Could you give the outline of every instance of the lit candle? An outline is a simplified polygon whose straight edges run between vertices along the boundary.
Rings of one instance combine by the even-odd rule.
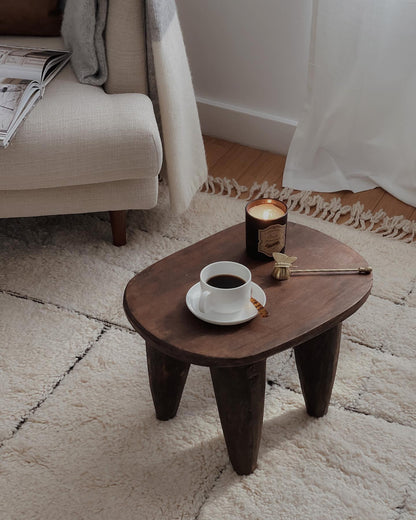
[[[283,202],[275,199],[264,198],[249,202],[246,206],[246,250],[248,255],[255,259],[268,260],[273,259],[273,253],[284,252],[286,239],[287,207]]]
[[[256,205],[248,209],[248,213],[255,218],[263,220],[274,220],[279,218],[285,215],[285,211],[273,204],[267,203]]]

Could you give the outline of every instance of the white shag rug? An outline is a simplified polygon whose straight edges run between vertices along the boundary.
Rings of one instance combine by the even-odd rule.
[[[367,303],[344,324],[340,360],[329,411],[326,417],[316,420],[306,415],[293,357],[289,350],[268,360],[264,425],[257,470],[251,476],[239,477],[231,468],[224,443],[208,368],[192,366],[177,417],[169,422],[157,422],[148,385],[144,343],[127,322],[122,307],[122,295],[129,278],[148,265],[204,237],[244,220],[244,201],[199,192],[188,212],[180,217],[169,215],[164,188],[157,210],[129,212],[128,246],[112,247],[106,214],[0,220],[0,519],[5,520],[96,520],[229,520],[279,519],[296,520],[410,520],[416,518],[416,246],[291,212],[290,219],[318,229],[354,247],[374,268],[374,289]]]

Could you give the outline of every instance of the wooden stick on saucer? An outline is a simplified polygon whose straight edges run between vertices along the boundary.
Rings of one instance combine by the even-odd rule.
[[[253,304],[257,310],[260,316],[264,318],[269,316],[269,314],[268,312],[262,304],[255,299],[256,298],[251,297],[250,300]]]

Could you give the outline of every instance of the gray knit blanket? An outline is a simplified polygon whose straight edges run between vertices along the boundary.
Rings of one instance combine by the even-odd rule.
[[[176,213],[183,212],[189,205],[195,193],[207,179],[207,166],[192,81],[177,12],[175,0],[145,0],[145,9],[147,48],[147,75],[150,95],[162,136],[164,148],[165,172],[169,187],[171,206]],[[71,63],[79,82],[95,85],[103,85],[107,78],[107,67],[104,34],[107,16],[108,0],[66,0],[62,28],[62,35],[67,46],[72,52]]]
[[[61,31],[66,45],[72,51],[71,64],[78,79],[81,83],[85,83],[93,85],[103,85],[107,78],[107,66],[105,50],[104,32],[106,23],[108,3],[108,0],[66,0],[65,5],[62,27]]]

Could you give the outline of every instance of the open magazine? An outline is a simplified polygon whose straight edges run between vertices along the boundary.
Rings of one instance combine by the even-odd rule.
[[[17,47],[0,45],[0,146],[6,147],[21,123],[36,103],[43,95],[46,86],[67,63],[70,59],[71,53],[67,51],[51,50],[46,49]]]

